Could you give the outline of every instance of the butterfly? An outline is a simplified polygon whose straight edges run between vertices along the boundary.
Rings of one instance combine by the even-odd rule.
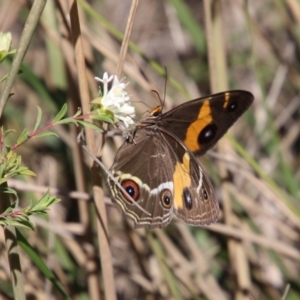
[[[222,137],[233,124],[249,107],[255,98],[248,91],[236,90],[211,95],[186,102],[165,113],[162,112],[162,106],[156,106],[143,118],[137,122],[136,126],[122,145],[118,150],[110,170],[113,177],[108,177],[108,185],[115,201],[126,215],[134,221],[136,227],[152,228],[165,226],[171,221],[173,213],[187,224],[194,226],[207,225],[217,221],[219,213],[218,201],[211,183],[201,166],[196,156],[200,156],[215,145],[218,140]]]

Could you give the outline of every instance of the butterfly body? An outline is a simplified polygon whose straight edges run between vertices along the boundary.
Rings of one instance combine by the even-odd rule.
[[[145,227],[152,228],[165,226],[171,221],[173,213],[190,225],[197,226],[209,224],[217,220],[219,212],[218,202],[211,184],[204,172],[196,156],[202,155],[215,144],[252,103],[254,97],[248,91],[230,91],[201,98],[186,102],[163,114],[160,105],[151,110],[148,116],[138,122],[130,137],[125,141],[116,154],[113,165],[110,170],[115,179],[108,178],[108,184],[115,200],[125,214],[133,219],[136,227]],[[126,193],[119,188],[116,181],[122,186]],[[133,201],[139,205],[134,205]]]

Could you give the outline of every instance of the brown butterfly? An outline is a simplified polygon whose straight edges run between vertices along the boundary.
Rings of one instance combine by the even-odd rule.
[[[235,90],[216,94],[190,101],[178,106],[166,113],[162,113],[162,107],[158,106],[151,110],[147,117],[140,120],[129,137],[119,149],[115,157],[114,162],[110,170],[114,178],[108,178],[109,187],[115,200],[125,214],[134,220],[136,227],[145,227],[152,228],[165,226],[171,221],[173,213],[189,225],[198,226],[216,222],[219,212],[218,202],[211,184],[208,178],[204,173],[200,164],[195,156],[203,155],[207,150],[214,146],[219,139],[223,136],[236,120],[245,112],[254,100],[253,95],[247,91]],[[124,187],[122,191],[116,183]],[[139,205],[134,205],[133,200]]]

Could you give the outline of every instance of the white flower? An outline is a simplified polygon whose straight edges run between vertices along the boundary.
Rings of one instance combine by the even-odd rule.
[[[9,32],[6,33],[0,32],[0,52],[2,51],[9,52],[11,44],[12,38],[11,33]]]
[[[125,90],[127,84],[120,82],[116,75],[111,75],[109,78],[107,73],[105,72],[102,79],[95,76],[96,81],[101,82],[103,86],[102,87],[102,97],[100,103],[104,109],[106,109],[112,112],[116,121],[123,121],[125,128],[129,129],[129,127],[135,124],[134,120],[135,114],[135,108],[131,105],[129,96]],[[108,86],[111,85],[111,87]]]

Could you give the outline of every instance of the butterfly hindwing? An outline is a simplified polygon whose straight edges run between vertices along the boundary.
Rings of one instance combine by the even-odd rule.
[[[109,179],[109,184],[114,197],[116,201],[122,209],[124,213],[133,219],[137,227],[148,227],[150,228],[166,226],[171,220],[173,212],[187,223],[191,225],[202,225],[211,223],[217,220],[218,212],[218,204],[212,188],[209,182],[205,176],[196,158],[179,142],[171,136],[160,131],[147,129],[140,129],[134,138],[134,143],[126,142],[123,144],[116,155],[111,171],[115,178],[130,195],[147,213],[141,210],[138,206],[134,205],[127,195],[123,193],[113,180]]]
[[[207,225],[216,221],[218,217],[219,211],[218,202],[211,184],[209,180],[204,173],[200,164],[196,157],[190,152],[186,148],[184,144],[171,135],[164,133],[163,136],[166,143],[170,149],[171,154],[174,158],[174,170],[173,174],[174,192],[173,196],[174,210],[175,214],[186,223],[194,226]]]

